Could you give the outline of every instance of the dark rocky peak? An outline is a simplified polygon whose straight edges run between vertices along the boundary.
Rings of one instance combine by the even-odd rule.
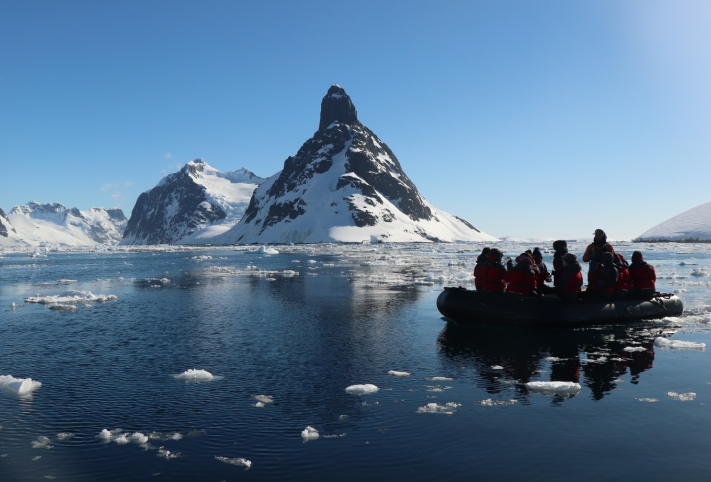
[[[127,219],[124,214],[122,210],[119,208],[110,208],[106,210],[110,218],[118,222],[123,222],[127,221]]]
[[[197,178],[197,173],[204,171],[207,164],[202,158],[199,158],[194,160],[187,163],[181,170],[182,172],[186,172],[193,176],[193,177]]]
[[[319,128],[319,131],[323,131],[329,127],[332,123],[336,121],[347,124],[354,124],[358,122],[356,109],[351,100],[343,88],[334,83],[329,89],[327,95],[322,98]]]

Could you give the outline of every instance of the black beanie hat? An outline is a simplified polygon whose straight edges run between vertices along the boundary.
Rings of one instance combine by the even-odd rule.
[[[542,254],[539,248],[537,246],[533,251],[533,255],[534,259],[537,258],[542,258]]]
[[[561,252],[567,250],[567,242],[564,240],[556,240],[558,241],[554,241],[553,246],[553,247],[556,252]]]

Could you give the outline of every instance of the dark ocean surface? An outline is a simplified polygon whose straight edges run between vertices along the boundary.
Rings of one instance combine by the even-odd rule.
[[[101,252],[0,252],[0,374],[40,381],[43,386],[24,396],[0,388],[0,482],[47,480],[85,481],[388,480],[527,480],[531,481],[706,480],[711,476],[711,349],[663,349],[654,345],[655,337],[710,344],[711,308],[710,245],[620,245],[628,260],[633,249],[641,249],[657,270],[659,291],[677,291],[688,309],[681,318],[581,329],[522,329],[460,326],[444,322],[434,303],[444,285],[472,286],[471,272],[481,245],[275,246],[281,253],[269,255],[244,249],[157,249],[134,253],[123,247]],[[25,303],[27,297],[60,295],[68,289],[117,296],[116,301],[79,303],[73,311],[54,311],[44,304]],[[530,393],[523,383],[550,380],[580,382],[581,390],[573,395]],[[207,370],[216,378],[194,383],[174,378],[189,369]],[[347,386],[376,384],[378,392],[360,395],[346,392]],[[321,437],[306,442],[300,434],[310,425]],[[526,247],[507,244],[503,248],[512,256]],[[131,439],[136,431],[149,438],[145,444]],[[258,406],[257,395],[272,397],[273,402]],[[110,441],[97,438],[104,428],[112,432]],[[389,370],[409,372],[408,378],[389,375]],[[239,458],[252,462],[249,468],[239,464]],[[582,255],[582,244],[572,250]]]

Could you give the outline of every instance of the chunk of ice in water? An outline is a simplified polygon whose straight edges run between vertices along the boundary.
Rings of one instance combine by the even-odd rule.
[[[661,337],[657,337],[654,341],[654,345],[661,348],[682,349],[705,350],[706,344],[704,343],[699,343],[695,342],[678,340],[674,339],[669,339]]]
[[[49,306],[49,309],[55,311],[76,311],[77,307],[75,305],[59,304],[54,304]]]
[[[626,347],[622,350],[629,352],[638,352],[647,351],[646,348],[639,346],[630,346]]]
[[[651,403],[658,402],[659,400],[655,398],[637,398],[635,399],[639,401]]]
[[[391,370],[389,370],[388,373],[389,375],[397,377],[408,377],[412,374],[410,372]]]
[[[182,454],[178,453],[174,453],[169,450],[168,450],[161,446],[158,450],[157,456],[164,458],[167,460],[169,460],[177,458]]]
[[[437,377],[433,377],[425,378],[426,381],[450,381],[454,378],[435,376]]]
[[[215,460],[216,459],[225,463],[234,465],[243,466],[248,470],[252,466],[252,462],[246,459],[242,458],[229,458],[225,457],[215,456]]]
[[[378,387],[372,384],[365,384],[361,385],[353,385],[346,388],[345,390],[349,393],[362,395],[363,394],[368,394],[377,392],[379,389]]]
[[[20,379],[22,378],[16,378],[11,375],[0,375],[0,388],[2,388],[18,395],[26,395],[42,386],[41,382],[33,380],[30,378]]]
[[[677,399],[681,401],[693,401],[696,397],[696,393],[692,392],[686,393],[668,392],[667,394],[669,397]]]
[[[201,369],[189,369],[184,372],[173,377],[180,380],[199,381],[206,381],[211,380],[215,377],[211,373],[205,370]]]
[[[453,402],[449,402],[444,405],[440,405],[436,403],[430,403],[423,407],[419,407],[417,410],[417,413],[443,413],[448,415],[452,415],[461,404]]]
[[[148,441],[148,437],[142,433],[140,432],[136,432],[131,435],[131,440],[139,444],[146,444]]]
[[[264,395],[254,395],[251,397],[255,399],[259,402],[258,403],[254,405],[258,407],[262,407],[266,404],[270,404],[274,403],[273,397],[272,396]]]
[[[54,447],[50,444],[50,439],[45,436],[38,436],[36,440],[31,443],[32,447],[35,448],[41,448],[50,449]]]
[[[308,426],[301,432],[301,436],[304,441],[308,441],[318,439],[320,436],[317,430],[311,426]]]
[[[112,434],[112,432],[106,429],[102,429],[102,430],[97,436],[97,438],[108,441],[109,440],[111,440]]]
[[[118,444],[125,444],[129,443],[128,434],[124,433],[115,438],[114,441],[115,442]]]
[[[58,440],[66,440],[74,437],[74,435],[73,433],[61,432],[63,433],[58,433],[57,436]]]
[[[272,255],[279,254],[279,251],[273,248],[269,247],[261,246],[255,251],[253,251],[257,254],[270,254]]]
[[[581,384],[573,382],[553,381],[546,382],[544,381],[527,382],[525,385],[528,390],[533,393],[538,393],[546,395],[568,395],[577,394],[581,389]]]
[[[511,405],[517,403],[517,399],[503,400],[494,400],[490,398],[484,400],[476,402],[474,403],[478,403],[483,406],[502,406]]]

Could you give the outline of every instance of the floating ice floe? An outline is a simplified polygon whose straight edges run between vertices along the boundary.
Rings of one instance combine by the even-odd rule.
[[[690,274],[693,276],[698,277],[706,277],[710,276],[709,269],[705,267],[701,268],[694,268]]]
[[[63,284],[67,285],[75,282],[78,280],[66,279],[61,279],[56,281],[59,284]]]
[[[279,254],[279,251],[273,248],[269,247],[261,246],[255,251],[253,251],[257,254],[267,254],[274,255]]]
[[[411,373],[403,371],[389,370],[388,373],[389,375],[397,377],[408,377],[412,374]]]
[[[623,350],[627,352],[638,352],[647,351],[647,349],[643,347],[639,346],[627,346],[629,347],[625,347]]]
[[[77,306],[75,305],[61,304],[54,304],[49,306],[49,309],[55,311],[75,311],[77,310]]]
[[[95,437],[105,441],[110,441],[112,437],[112,431],[110,431],[106,429],[102,429],[102,431]]]
[[[496,370],[502,370],[505,368],[502,366],[498,365],[495,365],[491,366],[491,369]]]
[[[207,381],[211,380],[215,378],[211,373],[205,370],[201,369],[189,369],[184,372],[180,374],[174,376],[174,378],[181,380],[194,381]]]
[[[581,391],[581,386],[579,383],[558,381],[537,381],[525,383],[525,386],[531,393],[538,393],[546,395],[571,395],[576,394]]]
[[[448,415],[452,415],[461,404],[453,402],[449,402],[443,405],[440,405],[436,403],[430,403],[423,407],[419,407],[417,410],[417,413],[442,413]]]
[[[242,458],[229,458],[225,457],[215,456],[215,459],[228,464],[247,467],[246,468],[247,471],[251,466],[252,462],[246,459]]]
[[[50,449],[54,447],[50,444],[50,439],[44,436],[38,436],[36,440],[31,443],[32,447],[36,449],[39,448]]]
[[[101,294],[95,295],[89,291],[84,291],[68,290],[59,295],[51,296],[44,296],[28,297],[23,300],[28,303],[51,304],[74,303],[99,302],[104,302],[116,300],[118,297],[115,295],[107,295]]]
[[[669,392],[667,394],[668,397],[680,400],[681,401],[693,401],[696,397],[696,393],[692,392],[685,393]]]
[[[147,436],[140,432],[136,432],[131,435],[131,440],[137,443],[142,445],[147,443],[149,439],[148,438]]]
[[[63,432],[57,434],[57,439],[60,440],[66,440],[74,437],[74,434],[72,433]]]
[[[320,435],[316,429],[310,426],[308,426],[301,432],[301,436],[304,441],[308,441],[317,439],[321,436]]]
[[[453,380],[453,378],[436,376],[434,377],[425,378],[426,381],[449,381]]]
[[[121,445],[126,444],[128,444],[130,440],[129,441],[128,435],[130,434],[124,433],[117,435],[113,440],[114,442]]]
[[[270,404],[274,403],[273,397],[272,396],[264,395],[254,395],[251,397],[257,400],[257,403],[253,405],[259,408],[260,406],[260,408],[265,406],[265,404]]]
[[[377,392],[379,389],[378,387],[372,384],[366,384],[362,385],[353,385],[346,388],[345,391],[349,393],[362,395],[363,394],[368,394]]]
[[[24,395],[28,394],[42,386],[41,382],[33,380],[30,378],[16,378],[11,375],[0,375],[0,387],[17,395]]]
[[[659,400],[655,398],[637,398],[635,399],[639,401],[651,403],[658,402]]]
[[[167,459],[165,460],[169,460],[177,458],[181,456],[181,453],[174,453],[169,450],[168,450],[161,446],[158,450],[157,455],[157,456]]]
[[[673,339],[669,339],[661,337],[657,337],[654,341],[654,345],[661,348],[680,349],[685,349],[698,350],[702,351],[705,350],[706,344],[704,343],[685,341]]]
[[[490,398],[487,399],[475,402],[476,403],[478,403],[483,406],[503,406],[512,405],[518,402],[514,399],[506,400],[494,400]]]

